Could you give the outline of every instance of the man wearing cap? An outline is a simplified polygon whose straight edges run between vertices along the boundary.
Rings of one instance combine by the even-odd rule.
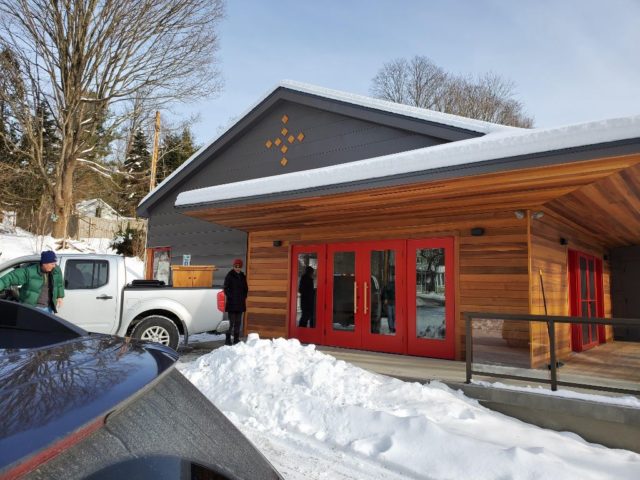
[[[246,277],[242,270],[243,262],[240,258],[233,260],[233,268],[228,273],[225,278],[224,284],[225,300],[225,310],[229,315],[230,327],[226,334],[225,345],[231,345],[231,333],[233,330],[233,344],[239,343],[240,329],[243,314],[246,310],[246,300],[248,293],[248,287]]]
[[[42,251],[40,263],[16,269],[0,278],[0,291],[5,290],[13,286],[20,286],[19,293],[19,302],[36,307],[51,313],[57,313],[57,309],[63,305],[64,289],[62,273],[57,264],[57,258],[54,251]]]

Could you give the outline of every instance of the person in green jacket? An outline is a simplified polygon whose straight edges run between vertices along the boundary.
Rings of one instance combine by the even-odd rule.
[[[0,278],[0,292],[13,286],[19,286],[19,302],[53,313],[57,313],[57,308],[62,306],[64,294],[64,284],[61,270],[57,265],[57,258],[54,251],[42,251],[40,263],[16,269]]]

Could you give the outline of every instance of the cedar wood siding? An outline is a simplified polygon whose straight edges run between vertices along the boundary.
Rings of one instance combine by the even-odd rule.
[[[451,216],[446,223],[431,221],[427,218],[397,219],[383,217],[363,223],[347,219],[343,225],[327,227],[306,227],[302,229],[279,229],[250,233],[249,238],[249,263],[248,278],[250,291],[247,305],[246,332],[259,332],[262,337],[288,336],[288,309],[290,282],[290,246],[294,244],[391,239],[440,237],[451,236],[455,238],[456,328],[456,359],[464,357],[464,322],[462,314],[466,311],[495,311],[509,313],[528,313],[528,292],[529,286],[526,221],[516,219],[512,211],[473,215]],[[486,229],[482,237],[471,236],[470,229],[479,225]],[[274,239],[282,240],[282,247],[273,247]]]
[[[589,235],[547,215],[541,219],[532,221],[531,234],[531,313],[544,315],[544,303],[540,283],[540,270],[542,270],[547,310],[549,315],[570,315],[569,296],[568,249],[575,250],[590,254],[603,260],[603,294],[604,317],[612,317],[610,284],[611,274],[610,262],[603,259],[607,253],[595,236]],[[531,326],[532,356],[532,366],[536,367],[548,362],[548,337],[546,324],[534,322]],[[557,324],[556,329],[556,342],[558,349],[558,358],[562,359],[571,353],[570,328],[569,324]],[[607,342],[613,340],[613,330],[609,325],[606,329]],[[568,245],[560,245],[560,238],[566,238]]]
[[[251,123],[249,128],[222,149],[162,195],[160,199],[149,208],[147,247],[171,246],[172,264],[181,264],[182,254],[191,254],[191,265],[213,264],[222,269],[216,273],[214,284],[220,286],[234,257],[245,257],[247,238],[244,232],[191,218],[175,211],[174,204],[179,192],[245,180],[322,167],[440,144],[445,140],[431,136],[391,127],[287,101],[279,101],[262,116]],[[283,127],[296,137],[300,131],[305,135],[302,142],[287,143],[289,150],[283,155],[277,147],[267,148],[264,143],[282,136],[280,132]],[[279,162],[284,155],[288,162],[284,168]],[[288,121],[285,125],[281,120],[286,113]]]

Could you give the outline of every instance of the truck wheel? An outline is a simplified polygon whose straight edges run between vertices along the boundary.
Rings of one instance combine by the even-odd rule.
[[[138,339],[151,341],[165,345],[177,350],[179,339],[179,332],[177,327],[169,318],[158,315],[154,315],[146,318],[139,322],[134,328],[132,332],[132,337]]]

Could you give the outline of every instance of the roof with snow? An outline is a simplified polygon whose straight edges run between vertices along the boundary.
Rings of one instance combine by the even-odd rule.
[[[360,112],[374,112],[382,115],[377,121],[392,123],[401,119],[421,125],[432,133],[448,141],[455,142],[494,133],[513,133],[523,131],[522,129],[500,125],[373,98],[329,89],[292,81],[283,81],[270,90],[259,100],[240,116],[240,120],[231,125],[227,129],[196,152],[185,162],[161,183],[140,202],[138,209],[140,215],[145,216],[150,208],[182,180],[244,131],[263,113],[279,100],[299,101],[304,98],[311,98],[333,108],[340,108],[352,115],[356,115]]]
[[[578,161],[593,156],[601,156],[604,149],[610,156],[638,152],[640,143],[640,115],[629,117],[593,122],[555,128],[525,130],[510,128],[497,128],[483,136],[399,153],[310,170],[289,173],[204,188],[180,193],[174,205],[184,208],[214,204],[222,206],[275,199],[291,198],[292,194],[320,194],[340,192],[342,188],[353,189],[392,185],[530,167],[560,162]]]

